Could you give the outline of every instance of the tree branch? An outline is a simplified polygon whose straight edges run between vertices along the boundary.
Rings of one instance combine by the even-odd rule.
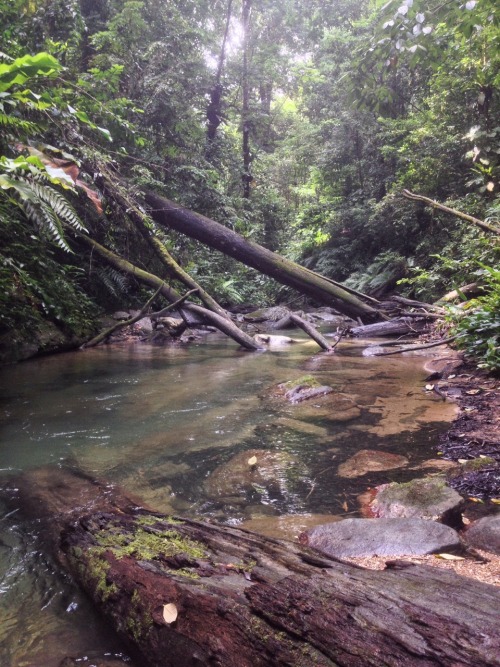
[[[480,228],[484,231],[500,236],[500,230],[479,219],[457,210],[446,206],[424,196],[415,194],[407,190],[403,190],[402,193],[404,197],[411,200],[420,201],[437,209],[455,216],[472,223]]]

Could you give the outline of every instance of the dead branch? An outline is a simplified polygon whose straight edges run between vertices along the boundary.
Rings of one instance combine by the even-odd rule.
[[[154,294],[141,309],[138,314],[131,318],[124,321],[118,322],[111,327],[102,332],[81,346],[80,349],[84,349],[96,346],[100,343],[104,341],[117,331],[133,324],[142,318],[147,312],[150,306],[159,294],[161,291],[163,285],[160,285]]]
[[[485,231],[500,236],[500,229],[494,227],[486,222],[462,212],[444,205],[424,196],[415,194],[407,190],[402,191],[403,196],[408,199],[422,202],[433,207],[434,208],[442,211],[470,222]]]
[[[458,336],[454,336],[438,341],[431,343],[418,346],[414,346],[398,350],[394,350],[389,352],[384,352],[376,353],[372,356],[386,356],[398,354],[406,352],[414,351],[432,348],[438,346],[447,344],[455,340]]]

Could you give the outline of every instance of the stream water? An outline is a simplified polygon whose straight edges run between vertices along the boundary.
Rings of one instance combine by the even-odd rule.
[[[423,474],[418,465],[433,456],[432,446],[455,412],[453,406],[422,390],[424,373],[422,356],[372,357],[361,354],[369,342],[342,343],[335,355],[318,354],[316,345],[297,336],[298,343],[263,353],[246,353],[215,336],[192,347],[165,348],[136,345],[95,349],[43,358],[0,369],[0,666],[5,667],[58,667],[67,655],[74,659],[65,665],[118,665],[128,661],[114,637],[67,576],[43,549],[38,522],[25,520],[12,495],[12,480],[20,471],[41,466],[72,466],[117,484],[162,511],[201,518],[207,517],[288,538],[306,525],[359,514],[357,496],[371,486],[390,481],[405,481]],[[307,374],[330,386],[353,408],[324,411],[305,404],[293,405],[269,397],[270,386],[293,380]],[[362,448],[404,455],[410,460],[403,468],[342,478],[337,467]],[[258,477],[249,474],[248,457],[255,455],[261,465]]]

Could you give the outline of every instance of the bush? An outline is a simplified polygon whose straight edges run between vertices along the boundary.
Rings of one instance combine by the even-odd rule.
[[[479,361],[478,366],[491,371],[500,372],[500,271],[481,264],[481,273],[486,286],[486,295],[469,301],[466,313],[454,324],[454,333],[458,336],[457,343],[466,353]]]

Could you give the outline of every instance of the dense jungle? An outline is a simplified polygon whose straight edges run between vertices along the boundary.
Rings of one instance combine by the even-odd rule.
[[[500,645],[494,611],[500,603],[500,15],[496,0],[0,0],[0,601],[0,662],[8,667],[286,667],[500,667]]]

